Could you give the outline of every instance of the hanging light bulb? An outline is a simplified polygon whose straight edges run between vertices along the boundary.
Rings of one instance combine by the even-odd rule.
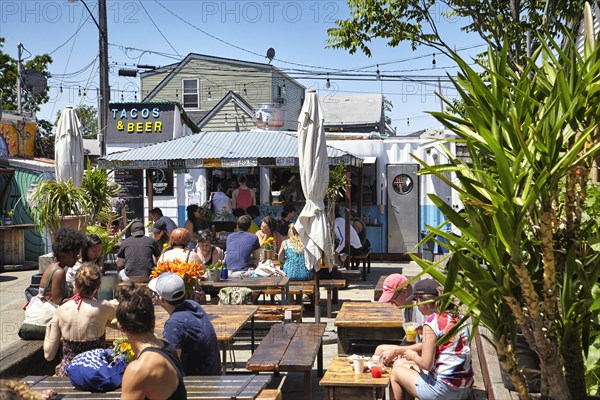
[[[282,89],[282,94],[285,95],[286,93],[286,82],[284,79]]]
[[[433,56],[432,63],[432,68],[435,69],[436,67],[435,53],[433,53],[432,56]]]
[[[59,90],[62,95],[63,92],[63,87],[61,83]]]
[[[124,95],[122,90],[121,93],[121,102],[124,102]]]
[[[81,97],[82,91],[81,93],[81,88],[79,85],[78,90],[78,96]]]
[[[379,65],[377,64],[376,76],[376,80],[381,80],[381,76],[379,68]]]
[[[207,100],[210,101],[212,100],[212,96],[210,86],[208,89]]]
[[[224,120],[224,124],[227,125],[228,123],[228,116],[226,113]]]
[[[134,96],[134,101],[137,102],[138,100],[137,95],[137,91],[135,91]]]
[[[410,120],[411,119],[407,118],[407,126],[410,126]]]
[[[176,88],[175,98],[178,99],[178,91]]]
[[[329,77],[329,73],[327,73],[327,77],[325,85],[325,88],[328,89],[332,86],[331,85]]]
[[[247,87],[246,89],[246,84],[244,84],[243,87],[243,96],[246,97],[248,96]]]
[[[83,97],[86,97],[87,93],[86,89],[84,87],[83,93]]]

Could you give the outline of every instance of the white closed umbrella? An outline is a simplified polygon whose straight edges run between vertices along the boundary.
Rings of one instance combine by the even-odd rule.
[[[329,183],[329,167],[325,135],[323,127],[323,114],[318,101],[318,94],[313,90],[309,90],[308,95],[304,102],[299,118],[298,141],[301,184],[306,199],[306,203],[295,224],[297,230],[305,247],[305,260],[307,269],[315,269],[315,321],[320,323],[319,287],[317,271],[319,270],[319,261],[323,258],[329,261],[333,253],[333,244],[328,226],[324,201]]]
[[[59,120],[55,137],[55,172],[57,181],[61,182],[65,182],[71,179],[74,186],[80,187],[82,183],[84,164],[83,139],[81,133],[81,124],[73,108],[68,105],[62,112]]]

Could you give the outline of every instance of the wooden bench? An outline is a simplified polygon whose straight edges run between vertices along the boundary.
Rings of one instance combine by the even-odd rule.
[[[347,279],[323,279],[319,281],[319,287],[327,290],[327,317],[332,318],[332,304],[337,303],[338,293],[338,289],[343,289],[347,287]],[[302,295],[308,295],[311,299],[311,304],[314,304],[314,288],[315,282],[311,280],[312,281],[291,281],[289,285],[289,291],[290,295],[294,295],[296,299],[296,304],[302,304]],[[263,294],[273,296],[280,293],[278,291],[263,290]]]
[[[281,390],[277,389],[263,389],[259,394],[257,398],[255,399],[260,400],[282,400],[282,395]]]
[[[50,363],[45,360],[43,350],[43,340],[19,340],[0,353],[0,378],[8,378],[16,376],[22,376],[33,371],[37,373],[54,373],[54,368],[60,360],[58,357]]]
[[[247,369],[257,373],[262,371],[275,372],[304,372],[304,399],[312,400],[312,367],[318,354],[318,373],[322,374],[322,338],[326,327],[326,323],[309,323],[295,324],[276,324],[272,326],[267,336],[263,339],[246,364]]]
[[[371,252],[370,250],[365,253],[352,255],[351,254],[349,259],[350,261],[349,266],[350,264],[350,270],[358,270],[362,262],[361,276],[363,281],[366,281],[366,276],[367,272],[370,273],[371,265]]]
[[[202,399],[223,400],[227,399],[248,400],[255,399],[271,380],[271,375],[259,375],[253,374],[251,375],[193,376],[185,376],[184,381],[188,399]],[[69,378],[52,376],[28,376],[21,381],[27,383],[35,391],[44,391],[51,389],[58,393],[50,399],[63,399],[67,398],[78,399],[119,399],[121,395],[121,389],[105,393],[95,393],[77,390],[71,385]],[[265,397],[265,399],[276,398],[278,397]]]
[[[301,323],[303,316],[303,305],[259,305],[258,311],[254,315],[254,321],[284,321],[285,311],[292,311],[292,321],[294,322]]]

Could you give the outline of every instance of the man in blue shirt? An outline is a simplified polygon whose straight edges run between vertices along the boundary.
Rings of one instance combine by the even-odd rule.
[[[229,271],[232,276],[239,276],[248,269],[248,266],[252,253],[260,248],[258,237],[254,234],[248,232],[252,222],[250,215],[242,215],[237,220],[238,231],[228,235],[226,243],[226,255],[225,262]]]
[[[221,364],[217,336],[207,314],[197,302],[190,300],[185,300],[185,285],[183,280],[179,275],[171,273],[164,273],[149,282],[148,287],[151,291],[158,295],[160,304],[170,315],[164,326],[163,335],[166,340],[174,346],[182,362],[185,375],[221,375]]]

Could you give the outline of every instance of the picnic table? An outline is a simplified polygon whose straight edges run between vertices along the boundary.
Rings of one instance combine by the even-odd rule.
[[[350,348],[353,343],[363,343],[367,342],[376,344],[383,343],[397,342],[404,338],[403,322],[405,313],[390,303],[366,302],[351,302],[347,301],[343,303],[333,324],[337,327],[338,333],[338,354],[350,354]]]
[[[370,371],[364,372],[360,374],[355,374],[352,363],[345,357],[334,357],[327,371],[319,383],[319,385],[325,387],[325,400],[331,400],[348,399],[357,400],[370,399],[374,400],[386,397],[384,392],[390,381],[390,370],[386,369],[382,374],[382,378],[373,378]]]
[[[230,287],[246,287],[257,291],[262,290],[277,289],[281,292],[282,304],[289,304],[289,277],[285,276],[273,276],[271,277],[231,277],[227,279],[216,282],[210,281],[201,281],[201,284],[203,291],[211,295],[211,300],[217,297],[217,295],[220,289]]]
[[[187,392],[187,399],[238,400],[254,400],[271,380],[271,375],[224,375],[222,376],[190,376],[184,377],[184,382]],[[20,381],[28,384],[36,392],[44,392],[49,389],[56,391],[57,395],[49,399],[121,399],[121,389],[105,393],[96,393],[76,390],[71,384],[68,378],[52,376],[28,376]]]
[[[223,361],[223,371],[226,371],[227,352],[234,338],[246,324],[250,321],[251,325],[251,347],[253,351],[255,345],[254,326],[254,316],[260,307],[252,305],[202,305],[202,307],[207,314],[216,333],[217,339],[221,345]],[[155,305],[155,335],[162,336],[164,324],[170,315],[159,305]],[[116,339],[125,338],[125,334],[117,329],[108,327],[106,331],[106,340],[111,343]]]
[[[312,367],[318,353],[318,374],[322,375],[322,338],[326,327],[326,323],[285,323],[273,325],[269,332],[261,342],[246,364],[247,369],[256,372],[264,371],[277,372],[283,371],[290,372],[304,372],[304,398],[308,400],[312,399]]]

